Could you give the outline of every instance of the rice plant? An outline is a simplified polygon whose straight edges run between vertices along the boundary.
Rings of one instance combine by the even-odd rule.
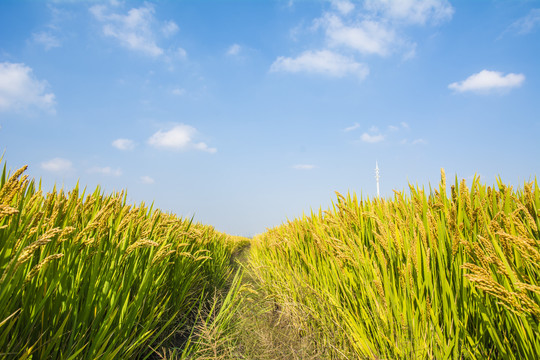
[[[482,185],[476,176],[469,190],[465,181],[458,182],[457,177],[448,195],[445,175],[443,170],[439,187],[426,192],[423,188],[411,187],[408,195],[397,191],[391,199],[359,199],[354,195],[340,196],[329,211],[320,211],[275,228],[255,239],[252,249],[250,268],[260,286],[273,296],[277,306],[295,320],[297,330],[317,334],[318,351],[330,358],[399,359],[535,359],[540,353],[540,211],[540,190],[536,180],[515,191],[498,180],[497,187]]]
[[[498,180],[495,187],[485,186],[475,177],[469,189],[465,181],[455,180],[448,193],[444,171],[438,188],[427,190],[411,186],[408,194],[397,191],[391,199],[359,199],[355,194],[339,195],[329,211],[319,211],[270,230],[252,240],[251,250],[240,269],[232,262],[247,239],[221,234],[212,228],[156,210],[152,206],[127,204],[125,193],[103,194],[99,188],[89,195],[77,186],[67,193],[56,188],[44,195],[40,184],[24,175],[25,167],[9,175],[5,165],[0,180],[0,359],[181,359],[272,358],[273,354],[301,354],[315,358],[372,359],[535,359],[540,352],[540,190],[536,180],[515,191]],[[276,349],[253,345],[247,337],[269,339],[266,344]],[[260,313],[272,323],[248,320]],[[275,342],[281,332],[295,341]]]
[[[127,204],[125,192],[104,195],[99,188],[89,195],[77,186],[67,193],[56,188],[44,195],[40,185],[24,175],[25,167],[9,175],[4,164],[0,185],[0,358],[16,359],[145,359],[150,357],[165,343],[184,344],[192,333],[192,327],[203,304],[211,302],[215,290],[225,285],[232,273],[231,254],[245,241],[219,233],[212,228],[156,210],[143,203],[137,206]]]

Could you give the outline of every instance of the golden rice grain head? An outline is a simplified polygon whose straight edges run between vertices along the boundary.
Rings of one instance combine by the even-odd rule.
[[[179,255],[178,256],[186,257],[188,258],[192,258],[192,259],[194,258],[193,254],[192,254],[188,252],[181,252],[177,254]]]
[[[540,318],[540,306],[525,294],[523,293],[517,293],[515,295],[520,303],[520,307],[522,312],[527,313],[537,318],[537,319]]]
[[[28,283],[35,276],[39,273],[42,268],[43,268],[49,263],[54,260],[62,258],[65,254],[59,253],[57,254],[51,255],[42,260],[41,262],[34,266],[31,270],[27,275],[25,279],[25,283]]]
[[[484,268],[471,263],[467,263],[462,265],[462,269],[470,271],[463,276],[473,283],[480,289],[498,298],[510,298],[510,292],[508,291],[501,285],[495,281],[493,279],[490,273]],[[508,302],[513,300],[507,299]]]
[[[62,233],[63,231],[63,229],[58,227],[54,228],[51,228],[49,229],[42,235],[41,236],[42,239],[51,239],[53,238],[57,235]]]
[[[423,221],[421,220],[419,214],[418,216],[418,212],[415,217],[415,223],[420,235],[420,237],[425,248],[429,247],[428,246],[427,241],[427,236],[424,225]]]
[[[170,242],[169,244],[162,246],[158,251],[154,257],[151,264],[155,264],[161,261],[171,255],[177,252],[175,251],[177,250],[171,250],[169,249],[173,246],[172,245]]]
[[[411,261],[413,265],[413,268],[418,274],[419,270],[419,269],[417,261],[416,241],[412,241],[411,240],[410,247],[410,256],[409,260]],[[413,239],[414,240],[414,236]]]
[[[446,189],[446,176],[444,168],[441,168],[441,184],[443,189]]]
[[[385,309],[387,306],[384,289],[381,282],[379,278],[377,278],[373,280],[373,282],[374,286],[381,300],[384,307]]]
[[[0,202],[7,205],[13,198],[20,188],[25,179],[19,180],[20,175],[28,168],[28,164],[19,169],[9,178],[0,191]]]
[[[17,266],[18,266],[24,263],[30,259],[38,248],[45,245],[50,242],[51,242],[51,238],[41,238],[36,241],[25,247],[17,259]]]
[[[19,211],[16,209],[7,205],[1,204],[0,205],[0,219],[4,217],[13,215],[18,213]]]
[[[535,285],[521,282],[519,281],[517,281],[516,286],[517,289],[522,292],[529,291],[533,292],[537,294],[540,294],[540,286]]]
[[[62,242],[66,240],[67,240],[68,236],[73,233],[76,229],[77,228],[70,226],[66,226],[68,227],[63,228],[61,234],[60,232],[59,241]]]
[[[520,213],[518,212],[523,212],[528,221],[528,225],[530,226],[533,231],[537,232],[538,230],[535,219],[532,216],[527,208],[522,204],[518,202],[516,204],[517,208],[514,212],[513,214],[517,215]]]
[[[536,240],[524,237],[511,235],[503,232],[498,232],[497,235],[499,235],[501,239],[507,240],[510,243],[514,245],[518,248],[521,255],[532,261],[532,265],[538,266],[540,263],[540,252],[537,245]]]
[[[126,251],[126,255],[128,255],[132,252],[139,248],[160,246],[157,242],[149,239],[139,239],[134,243],[127,248]]]
[[[195,257],[195,261],[210,260],[213,258],[210,256],[200,256],[196,258]]]

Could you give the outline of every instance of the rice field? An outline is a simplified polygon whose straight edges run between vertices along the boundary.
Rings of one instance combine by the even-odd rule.
[[[0,358],[21,359],[536,359],[540,353],[540,190],[536,180],[515,190],[499,181],[491,188],[475,177],[469,188],[463,179],[447,187],[444,171],[438,187],[426,189],[410,186],[409,192],[396,192],[392,198],[358,198],[355,194],[339,195],[331,207],[288,222],[250,240],[220,233],[210,227],[146,206],[128,204],[126,193],[105,194],[98,188],[90,194],[77,186],[68,192],[55,188],[45,194],[40,184],[24,175],[25,167],[9,174],[5,165],[0,180]],[[243,251],[240,268],[232,261]]]
[[[475,177],[469,190],[464,180],[460,182],[456,179],[448,194],[444,171],[438,188],[427,190],[411,186],[409,194],[398,192],[390,199],[359,199],[354,195],[338,196],[330,211],[320,211],[275,228],[255,239],[252,246],[250,267],[260,285],[282,311],[289,316],[299,332],[314,334],[321,358],[376,359],[536,359],[540,353],[540,211],[540,190],[537,182],[525,183],[522,189],[514,190],[499,181],[495,187],[485,186]]]
[[[200,225],[142,204],[138,206],[127,205],[125,193],[102,194],[99,188],[88,194],[76,187],[68,193],[55,189],[45,194],[37,183],[23,174],[25,167],[8,176],[5,165],[0,181],[0,359],[147,359],[157,354],[162,346],[187,345],[194,325],[204,306],[212,305],[216,290],[223,288],[233,275],[231,256],[244,240],[216,232],[212,227]]]

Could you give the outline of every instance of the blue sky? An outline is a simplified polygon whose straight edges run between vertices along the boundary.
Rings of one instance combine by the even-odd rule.
[[[99,183],[105,191],[127,189],[130,202],[154,202],[156,207],[209,224],[228,233],[251,236],[318,207],[328,208],[336,192],[353,191],[366,197],[376,196],[374,169],[377,160],[381,171],[381,196],[392,196],[392,189],[405,190],[409,184],[437,185],[442,167],[449,176],[470,179],[477,173],[485,183],[494,184],[497,176],[516,187],[535,177],[540,171],[540,1],[441,1],[437,0],[293,1],[26,1],[4,0],[0,4],[0,149],[11,170],[28,163],[30,175],[41,179],[46,190],[56,184],[69,190],[78,181],[92,191]]]

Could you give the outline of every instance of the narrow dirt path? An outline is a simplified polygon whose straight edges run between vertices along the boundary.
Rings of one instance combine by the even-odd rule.
[[[262,290],[255,277],[250,264],[250,246],[245,246],[234,258],[238,267],[243,270],[242,289],[239,299],[241,303],[233,317],[231,332],[223,334],[227,339],[228,347],[221,352],[219,359],[281,360],[296,359],[319,359],[324,358],[317,355],[313,342],[307,335],[297,330],[272,298]]]

